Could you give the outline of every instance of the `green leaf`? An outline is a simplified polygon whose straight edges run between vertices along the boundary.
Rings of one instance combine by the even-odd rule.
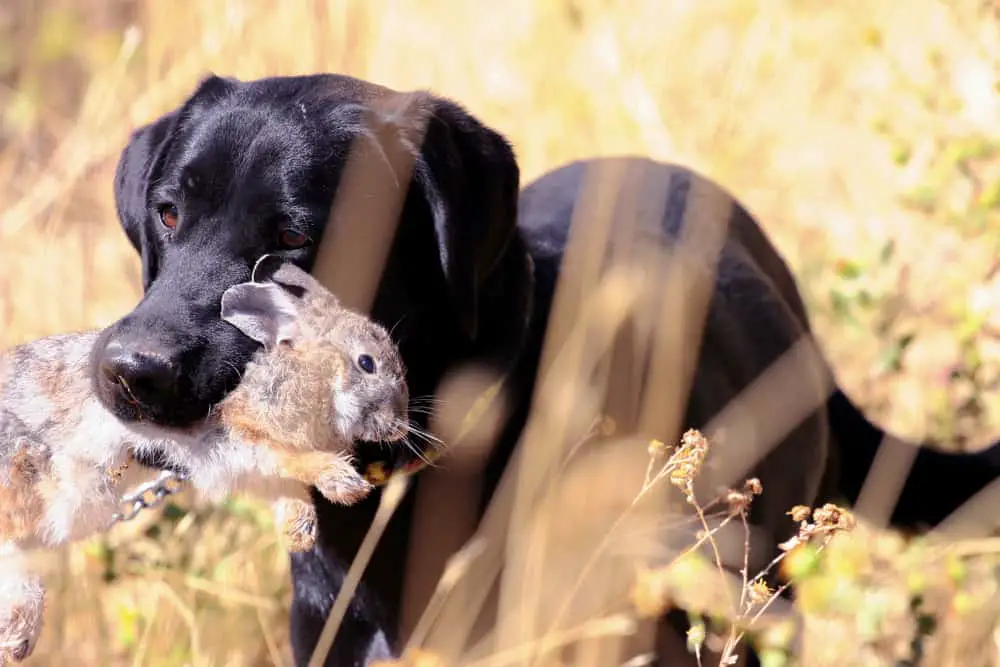
[[[873,26],[866,29],[863,34],[863,40],[866,45],[872,48],[876,48],[877,49],[881,47],[883,43],[883,33],[876,27]]]
[[[981,194],[978,201],[979,205],[985,208],[990,209],[1000,207],[1000,179],[991,183]]]
[[[909,163],[912,157],[912,151],[909,146],[903,145],[898,145],[893,149],[892,156],[893,162],[898,166],[904,166]]]
[[[44,15],[37,38],[36,46],[38,55],[43,62],[52,62],[71,56],[78,45],[82,43],[79,22],[77,17],[71,10],[50,11]]]
[[[915,338],[915,334],[910,333],[906,333],[896,340],[894,344],[884,351],[876,363],[877,368],[879,373],[892,372],[898,372],[901,368],[903,355]]]
[[[759,658],[761,667],[786,667],[789,663],[789,656],[785,651],[775,648],[766,648],[759,651]]]
[[[884,265],[890,262],[895,255],[896,247],[896,243],[895,239],[888,239],[879,251],[879,262]]]
[[[835,262],[835,271],[838,276],[844,279],[851,280],[859,278],[863,272],[863,267],[857,261],[846,259],[841,259]]]

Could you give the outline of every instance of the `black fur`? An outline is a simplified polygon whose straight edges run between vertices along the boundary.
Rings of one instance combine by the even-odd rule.
[[[95,384],[103,401],[119,416],[181,427],[200,417],[232,387],[255,345],[218,320],[219,302],[224,289],[247,279],[256,258],[273,252],[310,269],[315,246],[285,251],[278,244],[279,229],[288,226],[320,240],[350,140],[375,103],[392,92],[350,77],[323,75],[242,82],[214,77],[205,81],[182,107],[135,132],[121,157],[114,188],[121,224],[143,260],[144,298],[134,311],[104,332],[94,360]],[[502,474],[525,418],[574,202],[586,163],[574,163],[546,175],[522,192],[518,217],[518,165],[507,141],[449,101],[431,97],[434,112],[372,312],[377,320],[396,329],[413,397],[432,395],[444,372],[468,359],[486,361],[509,371],[515,407],[483,473],[481,513]],[[684,427],[702,425],[810,326],[793,278],[747,211],[733,205],[725,272],[718,282]],[[810,416],[759,467],[768,500],[755,507],[755,522],[778,530],[789,500],[812,502],[842,493],[853,500],[883,434],[838,390],[825,408]],[[336,507],[319,499],[320,543],[315,551],[293,556],[292,640],[297,663],[305,665],[345,572],[373,518],[379,492],[352,508]],[[360,665],[394,646],[414,496],[411,488],[378,546],[328,665]],[[997,456],[957,457],[924,450],[918,457],[913,479],[894,515],[905,525],[936,522],[998,473]],[[677,232],[686,203],[684,193],[696,174],[635,158],[631,168],[651,187],[667,188],[670,202],[658,233],[666,240]],[[975,479],[952,478],[947,496],[927,493],[928,474],[951,470]],[[180,222],[172,239],[159,221],[158,206],[177,204]]]

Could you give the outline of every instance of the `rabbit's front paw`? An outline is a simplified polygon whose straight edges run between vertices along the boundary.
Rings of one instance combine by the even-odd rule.
[[[366,480],[352,468],[347,471],[341,468],[334,473],[324,476],[317,480],[316,487],[323,496],[332,502],[345,505],[351,505],[363,499],[374,489],[373,485]]]

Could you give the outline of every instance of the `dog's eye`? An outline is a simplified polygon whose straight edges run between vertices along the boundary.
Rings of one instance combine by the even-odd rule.
[[[299,249],[305,247],[311,243],[310,237],[304,233],[291,229],[285,229],[280,232],[279,237],[279,244],[285,249]]]
[[[357,358],[357,363],[361,370],[368,374],[373,374],[377,368],[374,360],[369,354],[362,354]]]
[[[159,207],[158,212],[159,218],[162,224],[168,229],[173,230],[177,227],[178,221],[178,211],[176,206],[171,204],[166,204]]]

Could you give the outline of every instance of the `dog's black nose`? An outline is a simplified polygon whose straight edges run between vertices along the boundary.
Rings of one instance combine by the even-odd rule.
[[[117,392],[127,401],[149,406],[153,406],[171,397],[175,391],[179,374],[176,364],[165,355],[153,349],[139,345],[125,345],[117,341],[112,341],[104,348],[100,364],[100,372],[102,381]]]

